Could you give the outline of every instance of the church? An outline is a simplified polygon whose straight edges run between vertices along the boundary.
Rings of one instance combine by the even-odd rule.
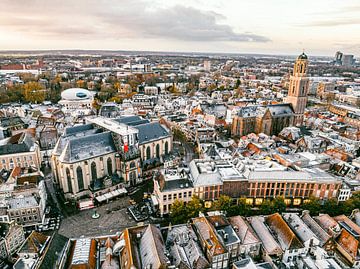
[[[301,126],[303,122],[304,113],[306,105],[309,86],[309,78],[307,77],[308,63],[308,57],[303,53],[297,57],[294,67],[293,72],[290,78],[290,83],[288,95],[284,100],[284,103],[280,104],[263,106],[259,105],[242,107],[238,112],[233,119],[231,131],[233,136],[237,136],[240,137],[252,133],[263,133],[269,135],[277,135],[284,128],[290,126]]]
[[[121,186],[133,186],[142,182],[142,169],[150,163],[161,163],[164,157],[172,151],[172,136],[170,131],[158,122],[151,122],[138,116],[126,116],[115,119],[100,117],[87,118],[87,123],[85,124],[66,128],[64,133],[58,140],[53,152],[51,161],[54,172],[54,177],[56,182],[65,195],[66,199],[78,199],[84,196],[96,198],[99,195],[104,195],[104,193],[118,190]]]

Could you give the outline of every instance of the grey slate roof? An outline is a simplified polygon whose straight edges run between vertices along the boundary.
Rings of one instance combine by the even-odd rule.
[[[276,105],[260,106],[250,106],[242,107],[238,112],[238,116],[245,117],[255,117],[259,115],[260,116],[264,115],[268,108],[272,116],[276,117],[277,116],[290,115],[294,114],[294,110],[292,108],[290,104],[274,104]]]
[[[16,116],[17,117],[1,117],[0,120],[0,126],[4,128],[8,128],[8,127],[20,125],[24,125],[24,123],[22,119],[20,117]]]
[[[150,123],[150,121],[146,119],[141,119],[143,120],[135,121],[127,123],[128,126],[135,126],[143,124]]]
[[[170,135],[169,131],[159,123],[157,122],[151,122],[153,123],[148,123],[135,126],[133,127],[139,130],[139,135],[138,133],[139,140],[139,144],[145,144],[151,141],[155,141],[160,139],[161,138],[169,137]]]
[[[291,105],[289,104],[278,104],[274,105],[268,105],[267,107],[270,111],[273,116],[277,116],[293,114],[294,112]]]
[[[192,188],[193,186],[192,182],[189,179],[185,178],[178,178],[180,179],[166,180],[163,188],[162,191],[173,191],[179,189],[185,189]],[[188,185],[186,188],[186,184],[188,184]]]
[[[90,136],[86,136],[69,140],[65,147],[64,151],[59,158],[62,158],[64,162],[70,163],[88,159],[107,154],[111,153],[116,151],[116,148],[114,144],[113,139],[110,132],[106,132],[102,133],[96,134]]]
[[[81,125],[76,125],[71,127],[67,127],[64,132],[64,135],[71,135],[79,132],[83,132],[89,130],[94,129],[94,126],[91,124],[83,124]]]
[[[24,136],[23,137],[19,139],[18,143],[13,143],[15,144],[10,143],[6,144],[0,146],[0,155],[12,154],[25,152],[29,152],[34,145],[34,142],[30,135],[26,133],[23,133]]]
[[[134,122],[143,120],[143,118],[139,116],[133,115],[135,116],[126,116],[120,117],[116,119],[113,119],[119,123],[127,124],[131,122]]]

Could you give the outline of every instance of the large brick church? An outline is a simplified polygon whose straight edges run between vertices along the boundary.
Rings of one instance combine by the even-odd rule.
[[[232,126],[232,136],[242,136],[251,133],[264,133],[268,135],[277,135],[283,128],[294,125],[298,126],[302,124],[306,105],[309,86],[309,78],[307,77],[308,63],[308,57],[303,53],[297,57],[294,67],[293,72],[290,78],[290,83],[288,95],[284,100],[284,104],[269,105],[263,106],[259,105],[255,106],[248,106],[241,108],[237,114],[233,119]]]

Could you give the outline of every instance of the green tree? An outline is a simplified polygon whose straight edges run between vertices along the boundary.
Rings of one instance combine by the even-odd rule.
[[[331,216],[335,216],[341,214],[342,209],[338,205],[337,199],[330,199],[326,201],[325,200],[323,207],[322,206],[322,210],[324,213],[328,213]],[[340,208],[341,210],[341,211],[339,210]]]
[[[277,196],[272,202],[272,206],[273,212],[281,213],[285,211],[286,209],[286,204],[283,197],[279,196]]]
[[[202,201],[196,196],[192,196],[191,200],[187,203],[186,207],[187,215],[187,219],[193,218],[198,216],[200,212],[204,210],[204,206]]]
[[[33,81],[29,81],[31,82],[27,82],[24,86],[24,93],[25,99],[27,102],[36,103],[40,103],[44,101],[46,96],[46,90],[40,83]]]
[[[11,86],[6,89],[2,89],[4,90],[4,95],[0,100],[1,103],[12,102],[23,102],[24,100],[24,85],[20,84],[16,84],[12,86]]]
[[[225,195],[220,195],[220,196],[216,202],[215,200],[214,206],[213,206],[215,210],[219,210],[221,211],[228,212],[231,207],[233,212],[234,208],[232,208],[232,200],[229,196]]]
[[[240,198],[237,205],[238,215],[244,216],[248,216],[251,215],[251,207],[250,205],[246,203],[246,199],[245,198],[241,198],[241,200]]]
[[[271,201],[266,199],[267,200],[264,200],[260,207],[260,213],[264,215],[268,215],[273,213],[273,205]]]
[[[307,202],[302,205],[302,209],[304,210],[308,210],[311,216],[312,215],[318,215],[320,213],[322,206],[321,208],[321,203],[319,199],[315,197],[312,196]]]
[[[175,200],[171,207],[170,217],[171,219],[171,223],[175,224],[179,224],[187,222],[188,218],[187,209],[183,201],[179,200]]]

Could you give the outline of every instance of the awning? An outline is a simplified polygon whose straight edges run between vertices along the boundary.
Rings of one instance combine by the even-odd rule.
[[[95,198],[98,202],[102,202],[108,200],[106,199],[110,199],[127,193],[127,190],[124,188],[120,188],[122,189],[118,189],[107,193],[96,197]]]
[[[151,195],[151,199],[154,206],[157,206],[159,204],[158,201],[158,200],[155,195]]]

